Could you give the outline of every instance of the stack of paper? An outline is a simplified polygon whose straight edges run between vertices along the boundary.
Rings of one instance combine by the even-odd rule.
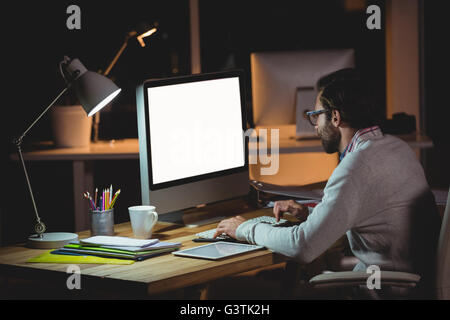
[[[98,236],[69,243],[60,249],[58,253],[91,255],[95,256],[128,259],[140,261],[156,255],[176,250],[181,247],[181,243],[161,242],[157,239],[151,239],[145,240],[121,237]]]
[[[154,244],[158,242],[158,239],[138,239],[125,237],[113,236],[96,236],[85,239],[82,239],[80,242],[83,244],[99,246],[123,246],[142,247],[146,247]]]

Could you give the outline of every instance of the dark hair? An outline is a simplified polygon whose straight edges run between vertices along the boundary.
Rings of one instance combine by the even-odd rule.
[[[370,92],[368,83],[361,77],[357,70],[349,68],[337,71],[322,78],[318,82],[318,86],[320,94],[320,101],[325,109],[337,109],[340,113],[342,121],[347,123],[351,127],[355,129],[365,128],[379,124],[379,118],[378,111],[375,107]],[[331,120],[331,112],[327,112],[327,120]]]
[[[360,79],[360,75],[358,71],[356,69],[352,68],[344,68],[326,75],[322,77],[317,81],[316,85],[317,89],[319,92],[334,81],[344,79]]]

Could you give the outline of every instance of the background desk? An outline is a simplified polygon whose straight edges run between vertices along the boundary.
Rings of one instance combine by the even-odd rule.
[[[114,160],[139,159],[139,150],[138,139],[125,139],[121,140],[101,141],[96,143],[92,143],[89,147],[83,148],[52,148],[50,143],[42,143],[37,150],[29,151],[25,150],[23,156],[25,161],[51,161],[66,160],[72,162],[73,172],[74,221],[75,231],[85,230],[89,228],[88,213],[89,207],[88,203],[81,195],[87,190],[94,190],[93,171],[93,161],[98,160]],[[285,126],[277,126],[279,129],[279,154],[287,154],[317,152],[323,152],[323,148],[319,139],[309,140],[297,140],[294,138],[295,134],[295,126],[289,125]],[[431,148],[433,145],[432,141],[424,135],[416,134],[401,137],[413,148]],[[254,151],[258,150],[258,143],[249,143],[249,150]],[[18,156],[15,153],[11,155],[11,159],[18,160]],[[274,127],[258,127],[257,129],[267,128],[270,135],[270,129],[274,129]],[[269,134],[267,147],[270,151],[270,136]]]
[[[287,260],[284,256],[274,253],[266,249],[252,252],[218,261],[214,261],[174,256],[170,253],[155,257],[129,265],[112,265],[80,264],[81,274],[81,290],[68,291],[66,285],[68,264],[34,263],[25,263],[26,260],[46,251],[45,250],[29,249],[19,245],[17,246],[0,248],[0,276],[40,282],[41,285],[59,288],[60,293],[67,295],[79,295],[85,298],[97,297],[100,292],[112,297],[131,298],[159,294],[178,289],[204,284],[217,279],[247,271],[270,266],[281,263]],[[194,228],[189,228],[166,222],[158,222],[154,230],[154,237],[163,241],[182,242],[182,249],[205,244],[192,242],[195,233],[215,227],[217,223]],[[114,226],[116,235],[125,236],[132,236],[130,222]],[[243,216],[248,218],[263,215],[271,215],[272,209],[263,209],[244,213]],[[46,290],[39,295],[39,289],[35,289],[33,293],[26,293],[31,298],[46,297],[51,294]],[[89,230],[79,233],[80,238],[85,238],[91,236]]]

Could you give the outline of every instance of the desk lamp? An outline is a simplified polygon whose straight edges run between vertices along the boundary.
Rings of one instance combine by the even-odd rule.
[[[88,116],[92,116],[114,99],[118,95],[121,90],[109,79],[97,73],[87,70],[81,62],[77,59],[71,59],[64,56],[64,60],[59,64],[59,68],[62,75],[66,82],[66,86],[62,91],[44,110],[32,123],[24,132],[20,137],[16,138],[13,142],[17,148],[20,160],[22,164],[25,176],[32,201],[37,222],[35,226],[35,230],[36,234],[28,237],[28,245],[37,248],[58,248],[71,241],[76,240],[78,236],[73,233],[65,233],[59,232],[45,233],[46,227],[39,216],[25,164],[23,159],[21,145],[26,134],[69,88],[74,90],[78,99]]]
[[[120,57],[127,46],[130,39],[136,38],[139,43],[141,47],[145,47],[146,45],[143,39],[150,36],[156,32],[158,24],[156,21],[152,26],[148,26],[148,25],[144,23],[139,25],[136,29],[129,32],[127,34],[122,45],[106,69],[102,74],[105,76],[108,76],[111,70],[115,65]],[[94,117],[94,132],[93,141],[96,142],[98,141],[98,135],[100,119],[100,115],[98,112]]]

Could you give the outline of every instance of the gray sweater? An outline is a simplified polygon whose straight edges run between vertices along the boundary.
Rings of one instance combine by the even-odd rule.
[[[237,239],[264,246],[274,251],[293,258],[301,263],[309,263],[323,253],[342,236],[346,234],[353,254],[361,261],[354,270],[365,270],[370,265],[377,265],[383,270],[390,270],[421,273],[423,268],[432,258],[431,246],[437,233],[435,204],[421,166],[413,150],[403,141],[391,135],[383,135],[379,129],[374,132],[361,136],[355,144],[353,151],[345,156],[331,175],[325,188],[322,200],[304,222],[298,225],[289,227],[275,227],[265,223],[244,222],[236,230]]]

